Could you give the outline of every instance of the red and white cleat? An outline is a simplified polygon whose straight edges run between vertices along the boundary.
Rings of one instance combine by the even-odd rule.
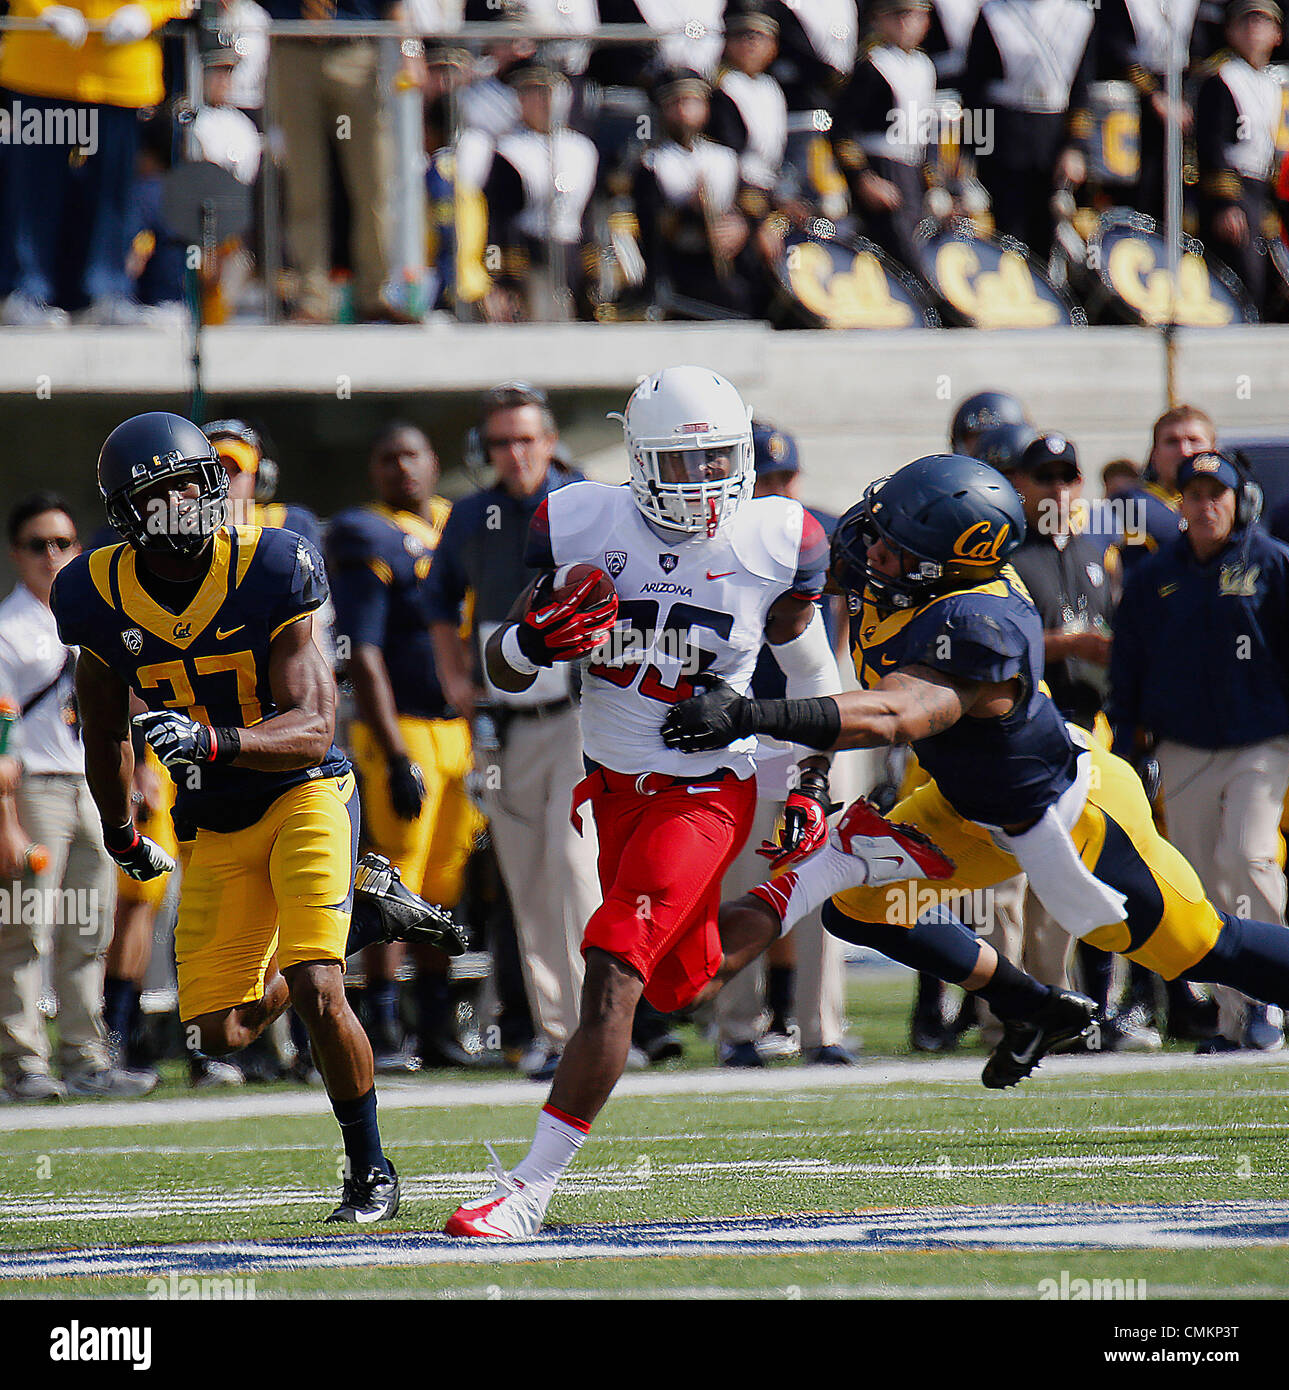
[[[914,827],[889,821],[872,807],[868,801],[861,798],[847,808],[830,834],[830,843],[844,854],[863,861],[868,869],[867,885],[875,885],[917,879],[946,879],[952,877],[956,864],[923,833]]]
[[[540,1199],[528,1188],[505,1171],[489,1144],[488,1150],[492,1158],[487,1170],[497,1183],[488,1199],[475,1206],[461,1206],[447,1221],[443,1231],[450,1236],[502,1240],[521,1240],[536,1236],[540,1231],[546,1208],[546,1199]]]

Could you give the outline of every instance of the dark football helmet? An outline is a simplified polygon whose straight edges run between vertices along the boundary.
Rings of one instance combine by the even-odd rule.
[[[862,499],[842,516],[833,537],[831,578],[837,586],[854,595],[867,594],[878,607],[889,611],[918,607],[942,593],[978,584],[995,577],[1025,537],[1025,519],[1020,499],[1010,482],[984,462],[959,455],[934,455],[915,460],[890,477],[870,484]],[[890,577],[874,570],[868,560],[869,547],[879,538],[906,557],[904,574]]]
[[[278,464],[269,456],[268,445],[261,431],[244,419],[231,417],[203,423],[202,430],[218,449],[221,442],[231,442],[230,456],[241,470],[253,472],[255,478],[254,499],[258,502],[268,502],[275,496],[279,478]]]
[[[1036,431],[1027,422],[1001,424],[989,427],[979,434],[969,452],[970,456],[987,463],[1001,472],[1010,473],[1019,466],[1025,449],[1037,436]]]
[[[98,462],[98,479],[109,522],[135,549],[190,555],[199,553],[224,522],[229,479],[209,439],[195,424],[180,416],[164,412],[150,412],[130,418],[113,430],[103,445]],[[158,483],[174,484],[181,488],[194,481],[198,486],[198,497],[171,507],[167,490],[157,488]]]
[[[1007,393],[998,391],[983,391],[970,396],[959,405],[953,418],[950,433],[950,445],[954,454],[970,454],[974,452],[970,446],[982,431],[996,425],[1026,423],[1025,408],[1017,398]]]

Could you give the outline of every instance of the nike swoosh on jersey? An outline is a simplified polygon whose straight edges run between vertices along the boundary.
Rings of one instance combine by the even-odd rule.
[[[708,581],[712,581],[726,577],[730,577],[736,573],[735,571],[725,572],[715,574],[710,571],[706,571],[706,577]]]
[[[715,785],[704,785],[696,786],[692,785],[687,787],[687,793],[692,794],[703,792],[718,791],[719,787]]]
[[[878,658],[879,664],[883,666],[893,666],[897,664],[898,658],[889,658],[884,655],[880,655]]]
[[[216,640],[223,640],[242,630],[245,625],[239,625],[231,629],[225,630],[216,628]]]

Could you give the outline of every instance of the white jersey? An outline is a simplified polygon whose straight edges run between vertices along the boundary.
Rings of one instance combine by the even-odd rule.
[[[636,508],[629,487],[579,481],[552,492],[546,501],[553,564],[594,563],[611,577],[619,598],[619,619],[611,647],[610,664],[588,660],[583,669],[581,724],[586,756],[619,773],[659,772],[678,777],[698,777],[727,766],[743,779],[753,773],[756,737],[738,740],[725,749],[691,755],[665,747],[660,727],[673,704],[696,692],[687,677],[699,669],[719,675],[741,694],[748,694],[770,607],[799,584],[811,597],[820,588],[820,575],[803,576],[801,550],[806,513],[798,502],[777,496],[746,501],[715,537],[677,535],[673,544],[659,536]]]

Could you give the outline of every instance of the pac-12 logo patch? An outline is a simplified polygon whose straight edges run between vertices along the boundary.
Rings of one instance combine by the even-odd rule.
[[[611,576],[618,577],[624,569],[628,559],[628,553],[621,551],[605,552],[606,567]]]
[[[137,656],[142,651],[143,639],[141,631],[137,627],[121,631],[121,640],[129,653]]]
[[[678,555],[671,553],[661,553],[659,556],[659,563],[664,573],[671,573],[675,569],[678,563]]]

